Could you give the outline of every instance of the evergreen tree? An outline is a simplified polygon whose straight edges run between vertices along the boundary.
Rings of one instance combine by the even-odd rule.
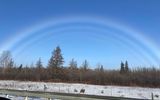
[[[101,73],[105,72],[104,71],[103,65],[101,65],[100,70]]]
[[[100,84],[104,84],[104,70],[103,65],[101,65],[100,70]]]
[[[128,62],[127,60],[125,63],[125,72],[128,72],[129,71]]]
[[[53,67],[51,68],[56,67],[54,68],[62,67],[64,62],[64,58],[62,57],[61,50],[59,46],[55,47],[57,48],[52,52],[52,55],[49,61],[48,67]]]
[[[121,67],[120,72],[122,75],[125,71],[125,67],[123,62],[121,62]]]
[[[85,79],[85,77],[87,73],[86,73],[89,68],[89,64],[87,60],[85,60],[82,64],[80,71],[80,82],[84,81]]]
[[[43,67],[42,63],[41,58],[39,58],[36,64],[36,68],[41,69]]]
[[[78,70],[77,65],[77,61],[76,61],[73,59],[72,59],[69,64],[69,66],[68,70],[69,68],[68,73],[69,80],[74,81],[74,80],[78,80],[77,75],[78,77]]]
[[[21,63],[18,69],[19,70],[21,70],[23,66]]]
[[[104,84],[104,78],[105,74],[104,76],[104,70],[103,65],[99,64],[98,64],[96,69],[95,70],[96,74],[95,72],[96,76],[96,84]]]
[[[85,60],[82,65],[82,69],[85,71],[87,71],[88,67],[89,69],[89,64],[87,60]]]
[[[51,78],[54,79],[58,79],[63,78],[62,73],[63,75],[63,69],[62,69],[64,61],[63,56],[62,58],[61,50],[59,46],[58,45],[52,53],[52,55],[49,61],[48,66],[48,72]]]

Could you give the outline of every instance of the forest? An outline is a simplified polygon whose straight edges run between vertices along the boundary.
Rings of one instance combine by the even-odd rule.
[[[61,49],[58,45],[53,51],[49,60],[47,66],[44,66],[40,57],[34,66],[34,63],[29,66],[21,64],[20,65],[16,65],[16,64],[12,58],[11,53],[10,51],[3,51],[0,56],[0,80],[11,80],[28,81],[49,82],[55,82],[76,83],[94,84],[99,85],[109,85],[128,86],[132,86],[151,87],[160,87],[160,68],[154,67],[138,67],[130,68],[127,60],[124,62],[120,62],[119,69],[104,69],[107,68],[100,64],[99,65],[98,64],[94,70],[92,66],[89,66],[89,62],[86,60],[79,66],[77,65],[77,61],[73,59],[71,59],[68,66],[64,66],[64,60]]]

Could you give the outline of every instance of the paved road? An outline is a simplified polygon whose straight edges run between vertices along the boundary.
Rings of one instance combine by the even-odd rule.
[[[58,93],[52,93],[46,92],[48,93],[40,92],[36,92],[26,91],[12,90],[0,89],[0,94],[3,95],[7,95],[5,94],[11,95],[12,99],[14,97],[23,97],[23,98],[27,96],[30,97],[34,98],[38,98],[41,100],[45,100],[44,99],[40,99],[41,98],[45,98],[45,99],[48,98],[52,98],[54,100],[54,99],[67,100],[143,100],[141,99],[122,98],[113,97],[103,96],[98,96],[88,95],[78,94],[74,94]],[[37,99],[35,99],[35,100],[39,100]]]

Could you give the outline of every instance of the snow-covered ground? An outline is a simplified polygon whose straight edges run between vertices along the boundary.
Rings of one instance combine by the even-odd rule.
[[[8,95],[0,95],[0,97],[8,98],[12,100],[46,100],[46,98],[39,98],[27,97],[21,97]]]
[[[7,89],[22,90],[35,91],[52,92],[66,93],[81,94],[93,95],[106,96],[123,97],[133,98],[146,99],[151,99],[151,95],[153,92],[154,96],[154,99],[156,100],[160,100],[160,88],[154,88],[156,89],[150,88],[132,87],[113,86],[107,86],[97,85],[79,84],[72,83],[74,84],[68,83],[56,83],[42,82],[38,82],[14,81],[0,81],[0,89]]]

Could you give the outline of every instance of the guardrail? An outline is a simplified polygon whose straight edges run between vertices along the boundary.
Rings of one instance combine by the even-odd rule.
[[[128,98],[120,97],[102,96],[89,95],[83,94],[76,94],[64,93],[48,92],[31,91],[17,90],[4,89],[0,89],[0,94],[2,94],[6,95],[6,94],[14,96],[29,97],[35,97],[46,98],[50,99],[49,98],[57,99],[66,100],[79,100],[83,99],[88,100],[147,100],[145,99]]]

